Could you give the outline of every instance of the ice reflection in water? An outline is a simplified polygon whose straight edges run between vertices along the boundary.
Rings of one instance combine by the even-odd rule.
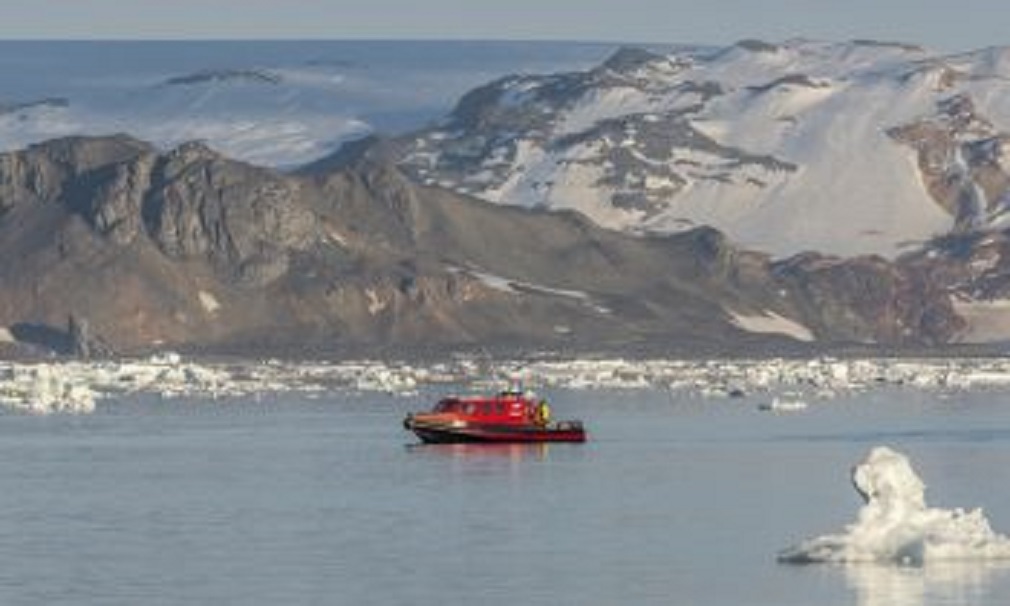
[[[1010,562],[939,562],[920,567],[897,566],[867,563],[846,565],[844,569],[847,583],[855,593],[858,606],[922,606],[926,604],[942,604],[965,605],[979,603],[989,597],[995,577],[1005,577],[1010,571]]]

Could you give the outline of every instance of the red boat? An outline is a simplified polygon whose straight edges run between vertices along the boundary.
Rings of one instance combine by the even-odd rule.
[[[472,442],[495,443],[526,442],[584,442],[586,437],[582,422],[574,420],[554,422],[550,420],[550,410],[546,401],[537,399],[528,393],[516,391],[505,391],[493,396],[448,397],[440,400],[431,412],[408,414],[404,421],[405,429],[412,431],[423,441],[429,443],[451,443]]]

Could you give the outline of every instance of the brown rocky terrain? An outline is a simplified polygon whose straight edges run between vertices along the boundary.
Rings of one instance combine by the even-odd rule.
[[[846,260],[810,254],[779,261],[734,247],[716,229],[702,228],[675,235],[635,237],[599,228],[580,215],[497,206],[441,189],[416,185],[383,158],[382,146],[366,144],[292,175],[231,160],[199,144],[188,144],[166,153],[126,136],[56,140],[0,156],[0,323],[14,339],[66,349],[128,353],[167,348],[201,351],[311,355],[328,352],[405,351],[466,348],[545,348],[586,351],[640,348],[686,353],[808,346],[829,347],[855,343],[891,346],[927,346],[952,341],[964,327],[934,269],[918,260],[891,262],[873,256]]]

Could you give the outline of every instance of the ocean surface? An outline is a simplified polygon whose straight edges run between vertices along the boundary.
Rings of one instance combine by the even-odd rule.
[[[863,502],[850,484],[849,469],[877,444],[905,453],[928,486],[927,503],[940,508],[981,507],[997,532],[1010,532],[1010,411],[1005,393],[986,391],[945,397],[915,390],[885,389],[824,401],[790,413],[759,411],[760,398],[703,399],[655,391],[547,391],[557,418],[581,417],[591,432],[585,445],[497,446],[422,446],[400,426],[405,412],[431,406],[435,391],[412,397],[335,395],[312,399],[288,395],[220,401],[143,396],[103,402],[91,415],[0,416],[0,605],[309,604],[563,604],[796,605],[1004,605],[1010,597],[1010,566],[992,562],[920,565],[787,565],[776,562],[777,552],[809,537],[840,531],[854,521]]]

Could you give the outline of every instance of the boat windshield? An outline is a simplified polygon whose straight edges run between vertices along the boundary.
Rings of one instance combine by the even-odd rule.
[[[454,412],[459,410],[459,402],[454,399],[446,399],[438,402],[434,409],[434,412]]]

